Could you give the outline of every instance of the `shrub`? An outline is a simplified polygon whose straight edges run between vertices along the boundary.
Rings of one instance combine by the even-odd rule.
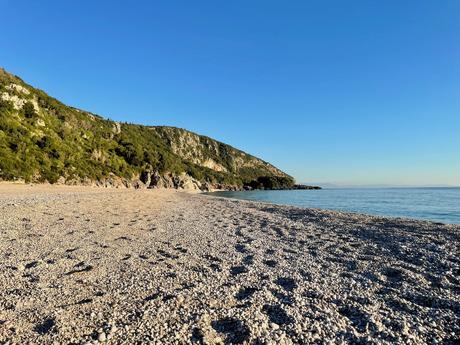
[[[13,104],[10,101],[4,100],[0,98],[0,115],[10,111],[14,110]]]
[[[27,118],[33,118],[38,115],[37,114],[35,110],[34,105],[30,102],[26,102],[23,107],[22,110],[23,115]]]

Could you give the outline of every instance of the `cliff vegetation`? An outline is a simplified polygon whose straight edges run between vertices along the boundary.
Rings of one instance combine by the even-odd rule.
[[[89,112],[67,106],[44,92],[27,84],[18,77],[0,69],[0,180],[23,180],[27,182],[41,182],[75,184],[119,185],[139,187],[156,187],[187,188],[207,190],[211,189],[290,188],[294,183],[293,178],[266,162],[223,143],[179,128],[147,126],[115,122]]]

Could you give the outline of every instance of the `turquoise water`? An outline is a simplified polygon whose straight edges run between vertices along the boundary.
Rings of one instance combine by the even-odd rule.
[[[218,196],[240,199],[268,202],[272,203],[333,210],[397,217],[401,217],[435,221],[439,222],[460,224],[460,188],[331,188],[319,190],[257,191],[227,192],[215,192],[210,194]]]

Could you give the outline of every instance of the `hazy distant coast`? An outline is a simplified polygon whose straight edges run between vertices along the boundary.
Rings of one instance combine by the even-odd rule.
[[[284,344],[337,342],[394,344],[457,343],[460,332],[460,293],[458,245],[460,241],[460,226],[341,213],[226,199],[167,190],[140,190],[47,186],[1,185],[0,191],[0,343],[64,343],[87,344],[101,342],[116,344],[141,342],[181,344],[185,343]]]

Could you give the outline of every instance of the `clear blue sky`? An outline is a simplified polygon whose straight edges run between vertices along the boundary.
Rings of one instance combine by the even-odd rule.
[[[292,1],[46,1],[0,0],[0,65],[66,103],[117,120],[153,125],[171,125],[181,127],[216,138],[271,162],[303,182],[327,182],[351,184],[445,184],[460,185],[460,0]]]

